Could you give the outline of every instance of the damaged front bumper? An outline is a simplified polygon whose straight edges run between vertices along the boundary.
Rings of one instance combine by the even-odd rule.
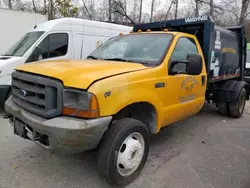
[[[96,148],[100,141],[105,131],[107,130],[112,118],[111,116],[107,117],[103,117],[95,119],[89,119],[89,120],[63,116],[50,119],[46,119],[39,116],[33,114],[17,106],[13,101],[11,96],[5,103],[5,110],[14,117],[10,118],[11,123],[14,127],[14,133],[24,138],[29,139],[33,141],[39,145],[47,149],[54,151],[58,153],[77,153]]]

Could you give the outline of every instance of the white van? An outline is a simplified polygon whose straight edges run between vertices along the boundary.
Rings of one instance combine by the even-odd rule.
[[[39,25],[29,32],[23,37],[5,53],[0,56],[0,104],[4,103],[10,93],[11,74],[16,66],[26,63],[30,63],[36,61],[63,59],[84,59],[101,44],[109,39],[122,33],[129,33],[132,29],[132,27],[125,26],[101,22],[72,18],[64,18],[60,19],[52,20]]]

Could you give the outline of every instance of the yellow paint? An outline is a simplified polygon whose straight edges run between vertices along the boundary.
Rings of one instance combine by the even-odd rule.
[[[235,55],[237,54],[236,50],[232,48],[223,48],[222,51],[224,53],[231,53]]]
[[[202,76],[207,76],[203,54],[200,46],[195,36],[183,33],[172,32],[168,32],[174,34],[174,39],[162,64],[154,68],[147,67],[140,64],[132,63],[105,61],[88,60],[78,61],[73,61],[65,60],[27,64],[18,68],[18,70],[44,75],[58,79],[63,82],[65,87],[70,87],[82,89],[88,88],[88,92],[94,93],[98,99],[100,110],[100,116],[107,116],[115,114],[125,107],[133,103],[140,102],[147,102],[153,105],[157,113],[157,132],[163,127],[197,113],[203,106],[205,100],[206,80],[204,85],[202,85]],[[199,53],[202,55],[203,63],[202,73],[196,76],[184,75],[185,74],[172,75],[168,75],[168,63],[177,42],[179,38],[183,36],[193,38],[197,45]],[[159,88],[155,88],[155,83],[161,83],[165,82],[165,87]],[[155,32],[143,32],[140,34],[150,34]],[[105,92],[111,92],[110,96],[105,96]],[[167,32],[156,32],[164,34]],[[110,75],[121,74],[116,76],[112,76]]]

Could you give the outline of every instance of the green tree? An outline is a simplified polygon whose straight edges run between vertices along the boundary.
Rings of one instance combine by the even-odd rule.
[[[71,0],[55,0],[55,6],[56,8],[63,17],[76,17],[78,12],[78,8],[77,7],[73,5]]]

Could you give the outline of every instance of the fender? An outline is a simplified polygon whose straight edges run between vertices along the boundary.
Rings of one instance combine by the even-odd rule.
[[[240,93],[243,88],[246,88],[247,96],[247,100],[249,100],[249,86],[247,82],[242,81],[238,81],[237,85],[236,83],[234,90],[235,88],[235,95],[233,96],[233,100],[234,102],[238,100]]]
[[[105,97],[104,92],[104,88],[106,87],[102,88],[105,84],[100,84],[100,82],[96,82],[98,83],[95,83],[95,87],[93,86],[88,90],[89,92],[94,93],[95,93],[98,99],[100,110],[100,115],[103,116],[111,116],[116,114],[121,110],[126,107],[132,104],[140,102],[146,102],[151,104],[155,109],[157,116],[157,130],[158,132],[161,126],[162,126],[164,117],[163,110],[163,106],[161,101],[158,95],[154,92],[152,90],[146,89],[142,87],[136,87],[137,85],[134,87],[115,87],[111,89],[111,93],[110,96]]]
[[[231,80],[223,82],[217,89],[216,87],[217,94],[217,96],[216,94],[218,100],[226,102],[236,102],[242,89],[242,88],[246,88],[247,94],[247,100],[249,100],[249,86],[246,82],[242,81],[232,80]]]

